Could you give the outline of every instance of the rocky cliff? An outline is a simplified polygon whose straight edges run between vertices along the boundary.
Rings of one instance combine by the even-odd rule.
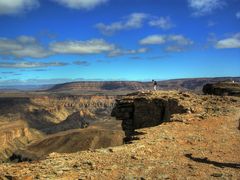
[[[170,121],[172,115],[175,114],[186,113],[189,107],[185,106],[180,100],[180,94],[176,94],[175,92],[162,92],[157,95],[156,93],[152,92],[147,92],[145,93],[140,92],[136,93],[133,93],[116,100],[116,103],[111,115],[122,121],[122,127],[128,137],[136,129],[155,126],[160,124],[163,122]],[[186,97],[190,95],[185,94]]]
[[[222,81],[224,82],[220,82],[208,84],[204,85],[203,90],[204,93],[206,94],[210,94],[224,96],[222,95],[229,96],[239,96],[240,98],[240,83],[232,81]]]
[[[125,132],[127,140],[134,134],[134,130],[142,128],[156,126],[164,122],[177,121],[184,121],[185,117],[188,120],[190,115],[192,118],[203,119],[209,116],[216,116],[226,111],[231,111],[222,103],[223,99],[222,98],[197,95],[193,93],[176,91],[147,91],[145,92],[139,92],[130,94],[117,99],[111,115],[122,121],[122,127]]]

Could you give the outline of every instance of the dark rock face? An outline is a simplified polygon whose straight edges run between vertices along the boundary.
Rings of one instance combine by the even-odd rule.
[[[149,98],[143,94],[139,93],[132,96],[132,94],[126,96],[120,99],[117,99],[111,115],[115,117],[119,120],[122,120],[122,127],[127,137],[131,135],[134,131],[136,129],[155,126],[160,124],[163,122],[170,121],[172,114],[184,113],[188,111],[184,106],[180,105],[177,99],[169,97],[161,96]]]
[[[220,82],[212,84],[208,84],[204,85],[203,89],[203,93],[205,94],[216,95],[224,96],[222,95],[233,96],[240,96],[240,83],[234,82],[230,82],[231,81],[227,82]]]
[[[21,155],[13,153],[13,154],[9,159],[9,161],[14,162],[23,162],[27,161],[31,162],[33,160],[27,157],[24,157]]]

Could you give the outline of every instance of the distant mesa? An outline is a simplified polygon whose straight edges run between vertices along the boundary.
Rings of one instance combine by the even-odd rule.
[[[226,80],[224,81],[223,81],[215,83],[209,83],[203,86],[203,93],[205,94],[214,95],[225,96],[223,95],[230,96],[239,96],[240,98],[240,83],[232,80]]]
[[[147,82],[133,81],[80,81],[76,82],[71,82],[60,84],[58,84],[48,89],[48,92],[66,92],[68,93],[72,91],[90,92],[91,91],[105,92],[110,91],[129,91],[146,90],[150,90],[154,87],[153,86],[151,81]],[[201,92],[204,85],[208,83],[215,83],[221,81],[225,81],[229,79],[231,79],[235,81],[235,82],[240,81],[240,77],[218,77],[214,78],[196,78],[178,79],[166,80],[158,81],[158,86],[157,88],[161,90],[189,90],[197,92]]]
[[[145,84],[141,82],[129,81],[83,81],[79,82],[72,82],[60,84],[58,84],[49,89],[49,91],[68,91],[73,90],[92,91],[101,91],[120,90],[136,90],[140,88],[142,88],[146,86]]]

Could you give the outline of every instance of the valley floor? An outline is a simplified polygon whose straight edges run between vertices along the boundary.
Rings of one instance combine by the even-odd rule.
[[[176,122],[164,123],[155,127],[138,130],[138,136],[139,140],[135,140],[132,144],[126,144],[121,146],[104,149],[91,150],[67,154],[51,153],[46,159],[38,161],[18,163],[17,164],[9,163],[0,164],[0,179],[7,179],[11,178],[22,179],[231,179],[235,180],[240,179],[240,130],[238,129],[239,123],[239,114],[235,114],[231,116],[210,117],[203,120],[191,120],[183,122]]]

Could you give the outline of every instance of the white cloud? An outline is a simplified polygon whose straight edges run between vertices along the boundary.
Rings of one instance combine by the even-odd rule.
[[[119,48],[115,45],[109,43],[102,39],[91,39],[93,40],[81,41],[71,41],[55,42],[50,44],[50,49],[52,53],[57,54],[94,54],[105,53],[110,57],[120,56],[124,55],[133,54],[143,53],[147,52],[148,48],[130,49],[125,49]]]
[[[238,19],[240,19],[240,11],[236,13],[237,20]]]
[[[118,31],[124,30],[137,29],[141,28],[144,24],[146,22],[147,22],[149,26],[160,28],[166,30],[171,28],[175,26],[172,22],[170,18],[171,17],[159,17],[153,16],[149,14],[143,13],[133,13],[129,15],[122,18],[122,20],[114,22],[109,24],[99,23],[95,26],[101,33],[107,35],[111,35],[117,32]]]
[[[19,36],[14,39],[4,38],[0,38],[0,57],[7,59],[36,58],[43,58],[54,55],[61,54],[72,54],[83,55],[88,54],[90,55],[95,54],[99,54],[104,53],[109,56],[117,56],[130,54],[145,53],[147,50],[147,48],[143,48],[132,50],[120,48],[114,44],[107,42],[103,39],[92,39],[84,41],[71,40],[65,41],[57,41],[51,42],[45,45],[41,44],[37,39],[31,36]]]
[[[105,3],[109,0],[51,0],[54,1],[66,7],[74,9],[85,9],[89,10],[95,8],[95,7]]]
[[[166,41],[166,37],[163,35],[152,35],[148,36],[139,41],[140,44],[143,45],[155,45],[164,44]]]
[[[115,49],[115,46],[112,44],[107,43],[107,42],[102,39],[91,39],[93,40],[81,41],[71,41],[55,42],[49,45],[52,52],[62,54],[95,54],[112,51],[113,50]]]
[[[17,41],[6,38],[0,38],[0,54],[5,52],[6,53],[8,51],[18,50],[22,48],[22,45],[17,42]]]
[[[179,45],[185,46],[193,44],[193,42],[189,39],[185,37],[182,35],[170,35],[167,37],[167,41],[172,42],[174,42]]]
[[[25,44],[30,43],[28,44],[35,43],[37,42],[36,38],[35,38],[31,36],[28,36],[22,35],[18,37],[17,36],[17,40],[21,43]]]
[[[22,62],[12,63],[0,62],[0,67],[3,68],[35,68],[44,67],[63,66],[67,65],[67,63],[57,62],[44,63],[36,62]]]
[[[231,37],[217,41],[216,45],[214,46],[218,49],[234,48],[240,48],[240,33],[238,33],[236,34]]]
[[[187,38],[182,35],[151,35],[144,38],[139,41],[139,44],[144,45],[166,45],[168,46],[164,49],[167,51],[169,51],[174,52],[172,51],[178,52],[182,51],[188,47],[193,44],[193,43],[194,42]]]
[[[223,0],[188,0],[189,7],[193,10],[193,15],[196,16],[203,16],[211,13],[215,10],[220,9],[225,5],[225,1]]]
[[[34,37],[28,36],[20,36],[15,39],[1,38],[0,39],[0,55],[3,56],[18,58],[32,57],[33,58],[42,58],[51,55],[51,53],[39,43],[37,41]]]
[[[165,49],[165,51],[172,52],[181,52],[185,50],[185,48],[183,47],[178,46],[174,45],[169,45],[171,46],[167,46]]]
[[[185,46],[193,44],[193,42],[189,39],[185,37],[182,35],[152,35],[148,36],[139,41],[140,44],[143,45],[160,45],[162,44],[174,42],[176,44],[180,45]]]
[[[103,23],[98,23],[96,26],[103,34],[108,35],[114,34],[116,32],[122,30],[134,29],[141,28],[143,25],[144,20],[148,17],[148,15],[144,13],[133,13],[128,16],[124,18],[124,20],[112,23],[113,24],[106,25]]]
[[[148,50],[148,48],[140,48],[138,49],[132,49],[128,50],[120,49],[116,49],[112,51],[108,54],[109,57],[113,57],[125,55],[131,55],[135,54],[146,53]]]
[[[149,25],[152,26],[160,28],[165,30],[168,29],[172,28],[174,25],[171,21],[170,17],[158,17],[160,18],[156,18],[154,19],[149,21]]]
[[[38,0],[0,0],[0,15],[10,15],[17,14],[29,11],[35,8],[39,7],[39,3]]]

